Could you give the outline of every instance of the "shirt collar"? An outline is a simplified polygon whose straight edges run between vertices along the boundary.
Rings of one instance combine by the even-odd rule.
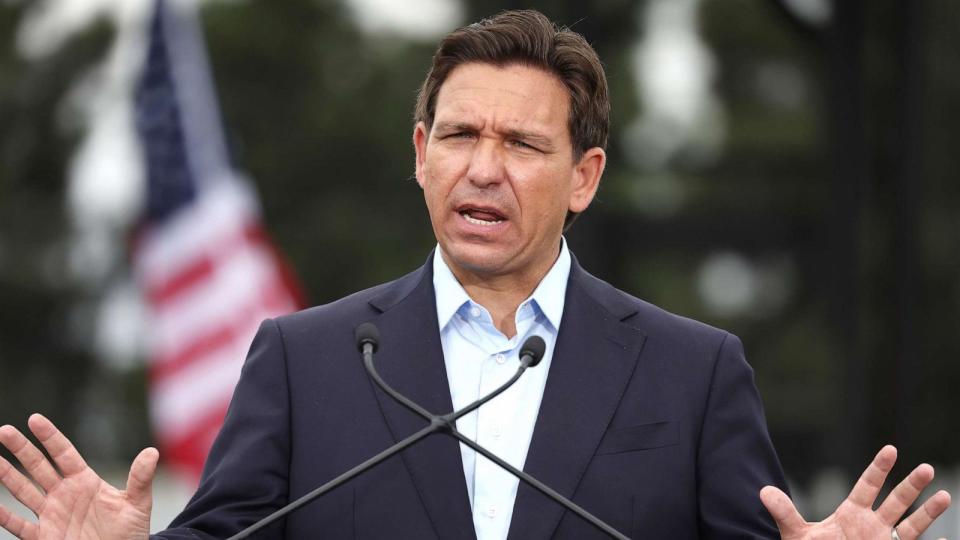
[[[557,260],[534,291],[530,297],[537,305],[555,329],[559,330],[565,302],[565,296],[571,265],[571,257],[565,239],[561,236],[561,249]]]
[[[561,248],[558,258],[528,299],[521,303],[521,307],[528,303],[535,304],[555,329],[559,330],[565,302],[565,294],[571,266],[571,257],[565,239],[561,236]],[[440,246],[438,244],[433,259],[433,278],[439,327],[441,331],[463,305],[472,301],[443,259]]]
[[[469,303],[471,300],[442,257],[440,246],[438,244],[433,259],[433,278],[439,327],[442,330],[456,313],[465,303]]]

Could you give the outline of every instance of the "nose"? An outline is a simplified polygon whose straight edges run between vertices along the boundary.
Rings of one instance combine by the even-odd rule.
[[[495,140],[482,138],[474,147],[466,177],[475,186],[483,188],[502,182],[505,178],[504,158],[503,150]]]

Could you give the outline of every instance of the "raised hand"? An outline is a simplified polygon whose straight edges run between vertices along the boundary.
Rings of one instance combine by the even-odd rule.
[[[773,486],[765,486],[760,493],[761,500],[777,523],[783,540],[855,539],[872,540],[890,540],[895,530],[901,540],[916,540],[950,505],[950,495],[945,491],[938,491],[903,521],[899,520],[934,478],[934,468],[924,463],[916,468],[895,488],[875,511],[872,507],[883,485],[897,458],[897,450],[892,446],[884,446],[864,472],[848,496],[831,515],[821,522],[806,522],[785,493]]]
[[[21,539],[140,540],[148,538],[152,500],[151,486],[159,455],[156,449],[147,448],[137,456],[131,467],[125,491],[116,489],[102,479],[90,468],[67,438],[45,417],[35,413],[27,420],[30,430],[45,448],[52,459],[53,463],[17,429],[10,425],[0,426],[0,443],[10,450],[39,488],[7,461],[0,456],[0,480],[10,493],[37,516],[37,522],[25,520],[0,505],[0,526]]]

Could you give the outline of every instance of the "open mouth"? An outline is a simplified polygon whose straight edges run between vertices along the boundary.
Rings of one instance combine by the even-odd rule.
[[[503,222],[507,219],[495,210],[486,208],[464,207],[459,210],[460,215],[468,222],[472,224],[484,226],[492,226]]]

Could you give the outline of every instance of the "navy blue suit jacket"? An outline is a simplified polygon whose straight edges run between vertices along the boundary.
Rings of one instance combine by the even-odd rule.
[[[786,485],[770,439],[750,368],[736,336],[669,313],[626,294],[587,273],[574,261],[571,269],[563,319],[525,467],[528,472],[632,538],[778,538],[777,530],[757,494],[765,484]],[[398,280],[363,291],[333,303],[264,322],[253,342],[222,430],[211,451],[199,489],[182,514],[158,538],[226,538],[423,427],[425,421],[396,404],[370,382],[354,345],[354,327],[371,320],[381,329],[381,345],[375,361],[383,377],[398,390],[437,414],[453,410],[439,337],[430,262],[422,268]],[[298,511],[261,536],[267,538],[338,538],[469,539],[475,536],[458,445],[451,437],[434,435]],[[509,534],[509,539],[604,538],[603,534],[521,482]]]

